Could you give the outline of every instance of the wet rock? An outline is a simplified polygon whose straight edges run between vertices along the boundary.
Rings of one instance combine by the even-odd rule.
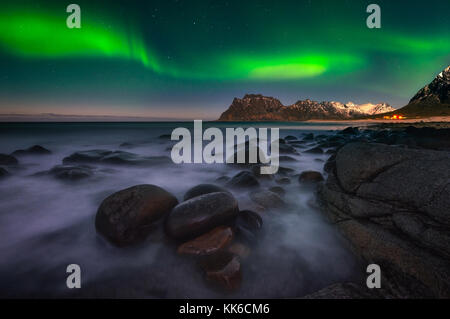
[[[240,287],[242,279],[241,268],[240,262],[238,257],[228,252],[222,252],[206,257],[200,262],[200,266],[202,267],[205,272],[206,278],[209,282],[228,291],[232,291],[237,289]]]
[[[214,181],[221,184],[224,184],[230,180],[230,177],[226,176],[221,176],[219,177]]]
[[[0,168],[0,178],[3,178],[9,175],[9,172],[5,169],[1,167]]]
[[[314,148],[309,149],[303,152],[306,152],[304,153],[315,154],[323,154],[324,152],[322,148],[318,147],[314,147]]]
[[[281,197],[284,197],[286,193],[286,192],[282,187],[278,186],[274,186],[274,187],[269,188],[269,191],[273,192],[277,194]]]
[[[311,133],[306,134],[305,132],[303,139],[303,141],[310,141],[314,140],[314,135],[315,134]]]
[[[375,291],[378,289],[369,289],[360,285],[353,283],[338,283],[324,288],[318,291],[303,297],[303,299],[376,299],[383,297]]]
[[[39,145],[35,145],[25,150],[18,150],[14,151],[11,155],[17,156],[26,155],[46,155],[51,154],[51,151]]]
[[[259,191],[253,192],[250,194],[250,198],[256,203],[266,208],[278,208],[282,207],[286,204],[285,203],[281,197],[279,195],[268,190],[262,190],[264,191]]]
[[[284,139],[287,141],[293,141],[298,140],[297,137],[290,135],[286,136]]]
[[[206,194],[217,192],[228,192],[229,191],[219,186],[212,184],[200,184],[190,189],[185,193],[184,197],[184,201],[188,200],[195,197]]]
[[[218,226],[226,224],[235,218],[239,212],[238,203],[234,197],[230,193],[224,192],[216,192],[195,197],[176,206],[170,213],[166,221],[166,231],[169,236],[176,239],[189,239],[201,235]]]
[[[282,177],[276,180],[276,182],[277,184],[284,185],[290,184],[291,182],[290,178],[286,177]]]
[[[227,187],[234,188],[250,188],[259,187],[259,183],[253,173],[246,171],[242,171],[230,179],[226,184]]]
[[[358,127],[347,127],[347,128],[339,132],[338,133],[338,134],[351,135],[355,135],[359,134],[359,130]]]
[[[248,210],[242,210],[244,211],[240,211],[237,217],[236,222],[236,226],[239,226],[244,227],[251,230],[258,230],[262,228],[263,222],[262,218],[258,213]]]
[[[57,165],[50,170],[42,173],[38,173],[38,175],[51,175],[59,179],[66,180],[70,180],[72,181],[84,179],[93,176],[93,171],[90,166],[82,165],[78,166],[72,165]]]
[[[249,247],[242,243],[233,243],[228,249],[228,251],[234,255],[236,255],[243,259],[247,258],[250,254],[251,251]]]
[[[163,134],[161,135],[157,138],[167,140],[171,140],[171,134]]]
[[[395,147],[382,144],[358,143],[350,143],[340,149],[331,165],[326,183],[320,186],[318,194],[326,214],[348,239],[357,253],[368,262],[379,264],[383,272],[384,281],[394,296],[404,298],[423,297],[448,298],[450,294],[450,234],[449,230],[450,222],[450,154],[446,152],[427,150],[417,150]]]
[[[211,255],[223,249],[230,244],[233,238],[233,232],[230,227],[220,226],[190,241],[184,243],[179,246],[177,252],[180,254],[185,254],[189,255],[200,256]]]
[[[138,185],[120,191],[113,194],[106,198],[101,204],[97,212],[95,223],[97,231],[115,245],[120,246],[125,246],[135,244],[144,240],[147,235],[152,231],[152,224],[170,212],[170,211],[178,202],[174,196],[165,190],[155,185]]]
[[[0,165],[16,165],[18,164],[18,160],[13,156],[5,154],[0,154]]]
[[[299,176],[299,183],[315,183],[323,181],[324,179],[321,173],[316,171],[303,171]]]
[[[121,151],[95,150],[89,150],[87,151],[82,151],[76,152],[69,156],[63,159],[63,164],[96,163],[106,164],[121,165],[139,165],[148,166],[164,164],[171,163],[171,159],[166,156],[144,157],[133,153]]]

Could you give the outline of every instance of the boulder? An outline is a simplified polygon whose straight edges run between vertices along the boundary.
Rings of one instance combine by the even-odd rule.
[[[240,262],[238,257],[229,252],[221,252],[205,258],[199,263],[202,268],[205,272],[206,277],[207,281],[215,285],[216,286],[228,291],[232,291],[237,289],[240,287],[242,279],[241,268]]]
[[[258,191],[250,193],[250,198],[256,203],[266,208],[280,208],[286,205],[285,204],[285,203],[281,197],[277,194],[268,190],[261,190],[263,191]]]
[[[120,191],[113,194],[106,198],[101,204],[97,212],[95,223],[97,231],[115,245],[120,246],[125,246],[135,244],[144,240],[148,234],[152,231],[152,224],[170,212],[172,208],[176,206],[178,202],[174,196],[165,190],[155,185],[138,185]]]
[[[242,171],[234,176],[226,183],[226,187],[235,188],[250,188],[259,187],[259,183],[255,176],[251,172],[247,171]]]
[[[300,184],[301,183],[315,183],[323,181],[324,179],[321,173],[316,171],[303,171],[299,176],[298,180]]]
[[[239,211],[237,201],[229,192],[216,192],[195,197],[176,206],[169,214],[166,221],[166,231],[169,236],[176,239],[190,239],[203,234],[216,227],[228,223],[236,217]]]
[[[9,172],[5,169],[1,167],[0,168],[0,178],[3,178],[9,175]]]
[[[378,294],[376,289],[370,289],[361,285],[353,283],[336,283],[338,284],[333,284],[320,290],[303,297],[301,299],[377,299],[382,298],[382,295]]]
[[[93,176],[93,171],[92,167],[84,165],[78,165],[80,166],[72,165],[57,165],[50,170],[45,172],[39,173],[36,175],[49,175],[53,176],[58,179],[65,180],[70,180],[72,181],[84,179]]]
[[[18,164],[18,160],[13,156],[5,154],[0,154],[0,165],[16,165]]]
[[[369,263],[376,263],[380,265],[390,293],[396,297],[427,297],[450,298],[450,153],[438,151],[409,149],[374,143],[349,143],[338,150],[334,160],[329,163],[327,183],[320,185],[318,192],[325,213],[338,227],[349,240],[356,252]]]
[[[18,150],[14,151],[11,155],[17,156],[26,155],[46,155],[51,154],[51,151],[39,145],[34,145],[34,146],[27,148],[29,149],[22,150]]]
[[[291,182],[290,178],[286,177],[280,177],[282,178],[278,178],[276,181],[277,184],[284,185],[290,184]]]
[[[338,133],[338,134],[351,135],[355,135],[359,134],[359,130],[358,127],[348,127],[343,130],[339,132]]]
[[[148,166],[164,164],[170,163],[172,162],[170,158],[166,156],[162,156],[146,157],[138,155],[133,153],[121,151],[95,150],[89,150],[87,151],[82,151],[76,152],[69,156],[63,159],[63,164],[77,164],[84,163],[91,164],[98,163],[102,164],[125,165],[135,165]]]
[[[195,197],[206,194],[217,192],[227,192],[229,191],[219,186],[212,184],[200,184],[190,189],[185,193],[184,197],[184,201],[188,200]]]
[[[297,137],[290,135],[286,136],[284,139],[287,141],[292,141],[297,140]]]
[[[180,254],[199,256],[211,255],[223,249],[230,244],[233,238],[233,232],[230,227],[220,226],[190,241],[184,243],[179,246],[177,251]]]

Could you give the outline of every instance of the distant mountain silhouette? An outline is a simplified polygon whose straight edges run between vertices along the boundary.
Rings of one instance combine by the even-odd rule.
[[[391,106],[385,103],[373,104],[368,103],[359,105],[349,102],[345,104],[338,102],[320,102],[312,101],[308,99],[300,101],[288,106],[284,106],[278,99],[257,94],[247,94],[242,99],[235,98],[229,108],[220,116],[219,121],[302,121],[314,119],[352,119],[364,117],[370,115],[388,112],[395,110]]]

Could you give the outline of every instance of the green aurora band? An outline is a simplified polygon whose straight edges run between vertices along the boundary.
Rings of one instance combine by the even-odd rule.
[[[317,50],[300,48],[290,52],[279,52],[274,56],[263,52],[253,55],[220,53],[214,52],[200,64],[194,62],[179,64],[159,58],[155,50],[151,50],[136,27],[126,27],[124,23],[108,21],[102,24],[83,17],[81,29],[68,29],[62,19],[63,15],[50,12],[25,12],[18,10],[5,10],[0,15],[0,47],[11,54],[25,58],[61,58],[74,57],[78,58],[89,57],[125,59],[138,62],[155,73],[177,78],[228,80],[244,79],[255,80],[285,80],[315,77],[324,73],[343,74],[355,71],[368,65],[367,59],[361,51],[353,48],[377,51],[407,52],[413,55],[423,54],[429,52],[450,52],[450,44],[448,37],[436,36],[432,38],[421,39],[394,33],[384,34],[374,32],[369,42],[364,35],[349,30],[345,31],[348,37],[354,40],[352,54],[347,50],[339,50],[339,43],[333,51],[316,44]],[[334,45],[330,39],[330,46]]]

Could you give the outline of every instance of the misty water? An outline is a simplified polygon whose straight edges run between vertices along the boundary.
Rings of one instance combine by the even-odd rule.
[[[117,248],[108,244],[96,233],[94,221],[97,208],[105,197],[121,189],[140,184],[155,184],[174,194],[180,202],[188,189],[202,183],[213,183],[219,177],[225,175],[231,177],[243,169],[221,164],[174,164],[144,167],[94,164],[95,172],[92,177],[78,181],[61,181],[52,176],[32,176],[62,163],[62,159],[76,151],[95,149],[120,150],[147,156],[170,155],[170,148],[175,142],[157,137],[163,134],[170,134],[175,127],[192,127],[192,123],[63,123],[0,124],[0,153],[6,154],[38,144],[52,151],[51,155],[32,155],[19,157],[19,166],[8,168],[12,176],[0,180],[0,295],[13,297],[68,296],[168,298],[213,298],[217,297],[278,298],[300,297],[333,283],[357,280],[363,270],[332,225],[328,224],[317,208],[313,189],[300,186],[295,177],[290,185],[282,185],[286,190],[285,200],[296,208],[289,211],[279,210],[262,212],[263,230],[257,244],[251,248],[251,255],[242,261],[242,284],[239,290],[228,293],[210,286],[205,280],[202,271],[192,259],[176,254],[176,246],[166,238],[161,227],[155,230],[143,244],[130,248]],[[333,134],[346,124],[295,124],[282,125],[279,137],[293,135],[301,138],[302,133]],[[298,161],[281,164],[299,173],[305,170],[323,171],[323,165],[329,155],[304,154],[299,147],[300,156],[293,155]],[[73,263],[81,265],[82,288],[75,292],[66,287],[66,266]],[[240,209],[245,209],[250,202],[247,192],[231,190],[239,202]],[[263,188],[278,185],[273,181],[261,180]],[[281,127],[278,123],[259,123],[260,127]],[[228,127],[232,124],[208,123],[208,126]],[[233,123],[233,126],[245,127],[244,123]],[[132,144],[126,148],[119,145],[126,142]]]

